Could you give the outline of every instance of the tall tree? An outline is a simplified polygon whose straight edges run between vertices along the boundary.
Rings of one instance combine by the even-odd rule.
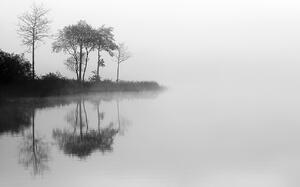
[[[103,58],[101,58],[101,53],[102,51],[106,51],[110,56],[113,56],[113,50],[117,49],[117,45],[115,43],[113,31],[113,28],[111,27],[105,27],[103,24],[101,27],[97,29],[94,41],[96,45],[95,47],[97,50],[97,55],[98,59],[97,60],[96,79],[98,81],[100,80],[99,71],[100,67],[101,67],[105,66]]]
[[[90,30],[91,27],[84,21],[80,20],[76,25],[72,25],[64,27],[62,30],[60,30],[54,43],[52,47],[54,52],[58,52],[62,51],[72,56],[77,64],[78,68],[78,79],[76,79],[80,82],[83,81],[83,71],[84,73],[83,61],[85,52],[84,51],[85,47],[88,51],[90,49],[88,45],[87,46],[87,41],[90,41],[92,35],[86,30]],[[85,55],[85,58],[88,59],[87,55]]]
[[[37,46],[37,43],[42,41],[47,37],[49,37],[50,24],[50,20],[47,17],[49,10],[44,8],[42,5],[37,6],[36,4],[33,4],[30,11],[24,13],[23,15],[19,16],[18,34],[22,37],[22,41],[24,45],[28,47],[28,50],[32,52],[32,79],[36,78],[35,77],[35,50]]]
[[[116,82],[119,82],[119,74],[120,64],[125,61],[129,59],[131,56],[131,55],[124,43],[120,43],[114,53],[115,59],[115,60],[117,63],[117,77]]]

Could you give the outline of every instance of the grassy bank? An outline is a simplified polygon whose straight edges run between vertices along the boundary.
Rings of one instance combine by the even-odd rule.
[[[1,84],[0,87],[0,98],[13,97],[44,97],[51,96],[70,95],[82,93],[97,92],[128,92],[151,91],[164,89],[158,83],[151,81],[142,81],[138,82],[128,81],[122,81],[118,83],[111,81],[107,80],[98,82],[87,82],[79,83],[75,80],[65,79],[52,79],[48,80],[44,79],[42,80],[33,80],[18,82],[19,83]]]

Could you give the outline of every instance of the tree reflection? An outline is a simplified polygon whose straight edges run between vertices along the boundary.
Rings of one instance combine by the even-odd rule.
[[[126,118],[120,115],[120,106],[119,99],[116,99],[117,111],[117,118],[118,128],[118,132],[120,135],[124,135],[126,130],[128,129],[126,128],[130,125],[130,121]]]
[[[105,119],[104,118],[104,112],[100,112],[100,105],[101,101],[99,100],[98,99],[95,103],[97,111],[97,122],[98,132],[100,135],[101,131],[101,127],[100,129],[101,124],[101,120]]]
[[[118,133],[118,130],[114,128],[114,123],[111,122],[106,128],[100,128],[101,121],[104,117],[104,113],[101,113],[99,108],[100,104],[100,100],[96,103],[97,109],[97,124],[98,128],[97,130],[93,129],[89,129],[87,111],[85,105],[85,100],[82,98],[77,101],[76,105],[76,109],[69,112],[66,118],[68,123],[70,123],[74,130],[70,131],[65,129],[64,130],[58,129],[53,130],[53,137],[57,142],[60,149],[64,151],[65,154],[76,156],[80,158],[84,158],[90,155],[94,151],[98,150],[102,152],[112,151],[112,146],[115,135]],[[77,132],[77,128],[79,128],[79,133]],[[83,130],[85,126],[85,134]]]
[[[32,126],[31,132],[26,133],[23,135],[23,139],[22,144],[21,143],[19,154],[20,152],[19,162],[26,168],[31,168],[32,170],[33,175],[42,174],[45,170],[49,170],[48,169],[47,163],[49,159],[49,149],[48,145],[41,137],[37,137],[35,133],[35,111],[31,109],[31,120]]]
[[[19,163],[32,172],[33,175],[38,175],[49,169],[48,164],[50,147],[48,142],[43,138],[37,135],[36,129],[35,112],[45,108],[59,107],[72,104],[74,108],[66,114],[65,119],[71,128],[67,129],[53,129],[52,135],[58,146],[65,154],[76,156],[80,158],[84,158],[88,156],[94,151],[98,151],[103,153],[112,151],[115,138],[119,135],[124,135],[130,122],[122,114],[121,100],[142,97],[139,95],[109,93],[107,94],[86,95],[84,98],[76,96],[65,97],[26,99],[22,99],[7,101],[0,103],[0,137],[4,134],[17,134],[22,137],[22,142],[19,146]],[[107,103],[113,106],[113,116],[109,112],[104,113]],[[88,109],[89,104],[93,104],[95,108],[92,111]]]

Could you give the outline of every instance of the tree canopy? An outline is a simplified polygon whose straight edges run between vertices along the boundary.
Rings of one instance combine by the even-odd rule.
[[[114,55],[113,51],[117,49],[117,46],[114,39],[113,28],[111,27],[106,27],[103,25],[97,29],[95,29],[86,22],[82,20],[77,23],[78,24],[66,26],[61,30],[59,30],[58,34],[55,41],[52,46],[54,52],[63,52],[70,55],[65,64],[70,71],[76,72],[76,76],[78,81],[84,81],[87,68],[88,64],[89,56],[90,52],[97,50],[97,55],[98,53],[96,76],[99,80],[99,67],[104,66],[103,58],[101,58],[101,52],[103,51],[107,52],[110,56]]]
[[[77,77],[78,81],[83,81],[84,76],[87,64],[88,57],[88,53],[94,48],[93,39],[93,32],[94,32],[91,26],[86,23],[86,22],[81,20],[77,24],[73,25],[66,26],[61,30],[60,30],[52,47],[54,52],[60,52],[62,51],[70,55],[73,59],[72,59],[75,63],[75,70],[77,70]],[[83,65],[83,59],[84,54],[83,50],[85,50],[85,55],[86,61]]]
[[[28,80],[31,78],[32,74],[31,68],[31,64],[25,59],[23,55],[19,55],[7,53],[1,50],[0,51],[0,83],[10,83]]]

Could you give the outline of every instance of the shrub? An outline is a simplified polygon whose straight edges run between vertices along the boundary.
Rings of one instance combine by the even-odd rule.
[[[31,65],[24,57],[23,55],[10,54],[0,50],[0,83],[10,83],[19,82],[31,79],[32,76]]]
[[[64,76],[62,76],[60,72],[53,73],[51,72],[47,74],[42,76],[41,79],[41,80],[50,81],[67,80],[66,79]]]

